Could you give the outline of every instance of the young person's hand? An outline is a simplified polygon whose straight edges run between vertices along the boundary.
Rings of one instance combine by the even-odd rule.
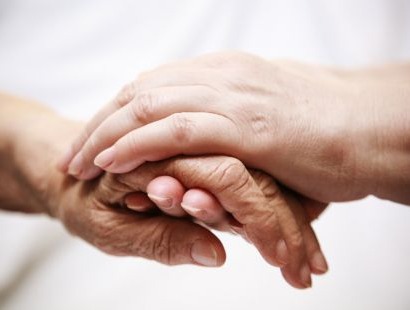
[[[274,62],[243,53],[218,53],[164,66],[143,74],[123,90],[116,99],[101,111],[89,124],[72,146],[61,163],[60,168],[81,179],[88,179],[98,175],[100,168],[113,173],[124,173],[148,161],[155,161],[178,155],[223,154],[238,158],[249,167],[261,169],[293,190],[309,198],[324,202],[352,200],[372,195],[410,204],[409,188],[410,184],[409,128],[410,66],[402,64],[370,69],[346,71],[282,61]]]

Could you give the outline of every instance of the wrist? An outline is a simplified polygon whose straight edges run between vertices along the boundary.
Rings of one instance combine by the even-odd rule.
[[[56,169],[57,160],[65,150],[72,137],[78,133],[79,126],[75,123],[61,118],[55,115],[44,115],[41,122],[33,126],[30,131],[23,131],[18,143],[16,147],[17,151],[15,156],[17,164],[32,190],[33,196],[35,196],[40,212],[45,213],[53,217],[58,217],[58,208],[67,181],[70,177],[63,174]],[[31,160],[27,160],[27,154],[30,154]]]
[[[275,124],[274,134],[269,144],[273,147],[269,150],[272,170],[268,172],[273,175],[284,184],[303,195],[324,202],[354,200],[368,195],[368,189],[360,177],[361,173],[358,169],[354,135],[350,134],[352,130],[352,110],[357,111],[354,105],[355,95],[350,86],[348,77],[337,69],[289,62],[285,67],[291,74],[287,82],[282,85],[291,101],[282,109],[287,113],[278,112],[278,120]]]
[[[9,192],[0,194],[0,207],[7,210],[34,213],[45,213],[55,217],[55,208],[58,204],[57,200],[60,187],[66,177],[55,169],[55,161],[62,151],[71,135],[77,134],[77,124],[63,119],[45,107],[25,100],[12,97],[1,96],[0,99],[5,102],[1,109],[0,153],[2,158],[1,164],[0,181]]]
[[[354,149],[357,171],[357,178],[364,186],[368,195],[374,195],[381,198],[408,204],[410,203],[410,197],[408,189],[410,185],[410,108],[409,104],[410,92],[410,67],[390,65],[391,66],[356,71],[349,77],[351,89],[354,93],[354,107],[350,106],[350,130],[348,135],[354,142]]]

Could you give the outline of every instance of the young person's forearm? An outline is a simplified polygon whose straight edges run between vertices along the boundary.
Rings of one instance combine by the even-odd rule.
[[[47,189],[49,180],[48,176],[62,147],[66,142],[71,126],[63,125],[69,122],[61,118],[52,111],[38,103],[4,94],[0,94],[0,209],[33,213],[47,212],[43,196]],[[63,135],[67,130],[67,136]]]
[[[352,108],[350,115],[352,122],[358,126],[352,126],[351,135],[359,138],[356,144],[358,163],[363,163],[363,174],[368,170],[369,183],[372,183],[372,188],[370,193],[379,197],[410,205],[410,64],[398,64],[356,71],[350,79],[352,87],[357,93],[357,97],[361,102],[356,103],[365,107],[361,109]]]

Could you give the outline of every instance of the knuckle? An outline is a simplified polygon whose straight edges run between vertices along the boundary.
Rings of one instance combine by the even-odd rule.
[[[145,92],[138,95],[135,99],[130,107],[132,116],[135,121],[142,124],[146,124],[154,118],[154,107],[158,101],[156,96],[151,92]]]
[[[265,113],[255,112],[250,116],[249,121],[249,125],[251,132],[255,135],[260,136],[264,136],[268,137],[271,133],[271,125],[272,123],[270,117]]]
[[[143,71],[139,73],[136,79],[137,81],[141,81],[140,82],[145,80],[149,78],[149,77],[152,73],[155,70],[145,70],[147,71]]]
[[[273,201],[279,198],[282,198],[280,189],[272,177],[263,172],[259,170],[250,170],[250,173],[255,182],[258,186],[264,195],[269,201]]]
[[[114,101],[114,104],[120,108],[127,104],[129,102],[134,98],[136,90],[135,89],[135,84],[133,83],[128,83],[122,88],[116,97]]]
[[[233,51],[222,51],[224,52],[219,52],[211,53],[198,57],[199,60],[203,62],[207,63],[211,66],[218,67],[225,66],[236,65],[245,59],[251,57],[250,54],[244,53],[245,52]]]
[[[242,162],[235,158],[229,158],[218,165],[216,169],[209,175],[217,180],[215,180],[219,185],[219,192],[229,191],[238,194],[243,192],[250,184],[251,180],[250,175],[245,167]]]
[[[303,246],[303,239],[302,235],[300,231],[296,231],[296,232],[291,233],[288,238],[287,241],[289,248],[296,250],[300,250]]]
[[[172,115],[169,118],[171,126],[171,131],[172,135],[175,139],[177,141],[182,144],[187,144],[190,142],[194,128],[195,126],[193,122],[186,114],[182,113],[176,113]]]

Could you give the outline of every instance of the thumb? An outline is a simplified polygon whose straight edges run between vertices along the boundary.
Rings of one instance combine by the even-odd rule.
[[[207,229],[186,219],[179,219],[160,214],[155,215],[133,212],[120,206],[125,196],[134,191],[118,183],[113,176],[106,174],[100,181],[97,187],[88,194],[89,199],[85,199],[84,203],[73,203],[66,207],[60,217],[63,222],[70,232],[82,238],[108,254],[122,256],[134,256],[154,260],[167,265],[194,264],[212,267],[220,266],[224,263],[226,256],[223,246],[219,239]]]

